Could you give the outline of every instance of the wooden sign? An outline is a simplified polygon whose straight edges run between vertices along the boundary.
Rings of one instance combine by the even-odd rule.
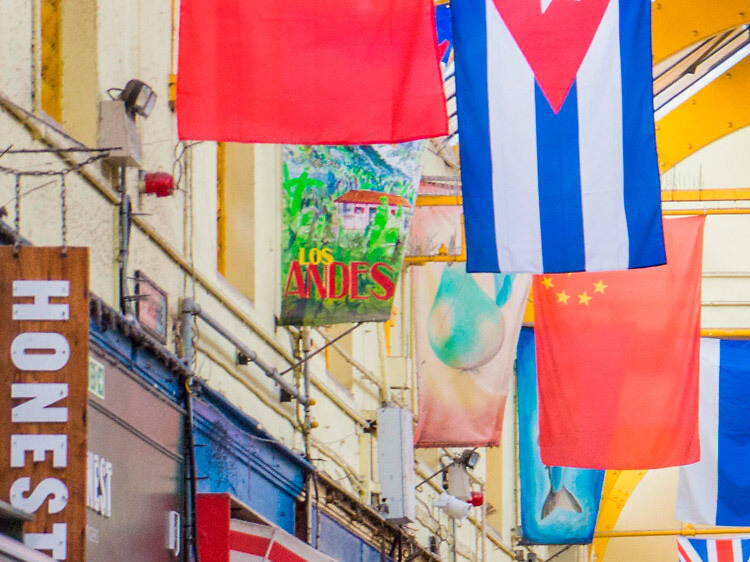
[[[22,247],[16,257],[11,247],[0,246],[0,434],[0,473],[0,498],[36,517],[25,526],[25,543],[57,560],[85,561],[88,353],[89,324],[88,265],[88,248],[70,248],[64,257],[60,248]]]

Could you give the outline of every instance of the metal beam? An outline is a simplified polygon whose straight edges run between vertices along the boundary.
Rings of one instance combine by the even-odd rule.
[[[695,152],[723,137],[750,125],[750,61],[750,57],[746,57],[734,67],[656,123],[656,136],[661,174],[665,172]]]
[[[750,22],[750,9],[746,0],[658,0],[652,3],[652,29],[654,61],[657,63],[693,44],[730,28]]]
[[[248,347],[216,320],[205,312],[200,306],[191,299],[187,298],[182,300],[182,305],[181,309],[183,314],[191,314],[199,318],[207,324],[232,344],[236,350],[240,352],[248,358],[250,362],[254,363],[263,371],[265,375],[272,379],[285,391],[303,405],[308,405],[310,402],[310,398],[300,393],[296,387],[288,382],[279,374],[278,370],[266,364],[263,360],[259,358],[256,352]]]

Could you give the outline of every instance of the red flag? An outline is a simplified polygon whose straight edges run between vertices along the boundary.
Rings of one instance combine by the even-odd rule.
[[[179,137],[185,139],[302,144],[355,144],[390,143],[447,135],[447,118],[440,70],[432,0],[181,0],[179,65],[177,100]]]
[[[645,469],[688,464],[699,460],[698,415],[698,385],[702,249],[704,216],[664,221],[668,265],[627,271],[534,276],[534,298],[540,409],[540,448],[543,462],[548,465],[604,469]]]

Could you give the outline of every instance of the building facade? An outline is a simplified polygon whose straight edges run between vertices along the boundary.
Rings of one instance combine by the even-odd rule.
[[[406,268],[396,292],[393,318],[386,324],[304,329],[277,327],[283,281],[280,272],[282,147],[178,140],[174,104],[178,0],[1,0],[0,11],[0,147],[35,151],[0,155],[0,211],[5,245],[22,240],[34,246],[84,246],[90,248],[90,339],[87,520],[85,529],[88,560],[190,560],[211,520],[200,507],[216,494],[237,521],[277,528],[325,556],[344,562],[391,560],[503,561],[533,551],[543,560],[559,553],[560,547],[518,547],[518,488],[513,399],[509,398],[501,447],[480,449],[480,461],[471,472],[473,490],[482,492],[486,501],[458,524],[432,504],[444,489],[438,476],[417,487],[415,521],[402,526],[389,520],[383,506],[378,466],[377,408],[389,403],[417,412],[410,267]],[[695,116],[673,113],[660,120],[660,155],[665,146],[663,186],[666,214],[708,213],[704,262],[703,327],[706,335],[747,336],[750,262],[743,243],[750,234],[750,161],[750,110],[730,95],[750,77],[747,58],[733,69],[734,80],[717,80],[736,113],[717,116],[731,124],[712,136],[685,127]],[[605,491],[621,493],[603,499],[599,530],[681,528],[670,518],[677,472],[668,470],[638,475],[609,475]],[[141,151],[118,159],[90,149],[103,148],[109,125],[102,108],[133,78],[148,84],[158,96],[151,114],[133,119]],[[673,560],[674,537],[628,539],[601,535],[593,549],[575,546],[556,556],[559,561]],[[424,152],[424,175],[449,182],[458,175],[454,152],[436,140]],[[140,273],[164,295],[162,312],[152,311],[151,333],[136,322]],[[462,451],[435,448],[415,452],[414,481],[425,480]],[[360,228],[378,201],[340,201],[343,228]],[[163,198],[143,191],[144,175],[164,171],[174,178],[175,190]],[[339,340],[301,366],[301,359],[341,335]],[[391,214],[411,212],[398,201],[389,201]],[[312,398],[307,409],[284,389]],[[670,54],[698,39],[677,41]],[[680,3],[666,0],[665,10]]]

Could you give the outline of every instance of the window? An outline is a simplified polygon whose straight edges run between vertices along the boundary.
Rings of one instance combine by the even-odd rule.
[[[255,291],[254,244],[255,240],[254,219],[254,145],[234,143],[217,143],[217,187],[218,211],[217,215],[218,247],[217,265],[220,273],[241,293],[249,299],[253,300]]]
[[[502,510],[503,464],[502,447],[484,448],[486,459],[486,479],[485,500],[488,505],[488,522],[496,531],[502,531]]]
[[[42,32],[41,51],[41,108],[50,116],[58,122],[62,121],[61,93],[62,87],[61,34],[61,6],[62,0],[42,0],[41,7],[41,28]]]
[[[41,36],[39,56],[41,63],[34,80],[38,81],[34,95],[38,97],[37,106],[65,128],[74,137],[88,146],[96,146],[98,127],[98,101],[99,77],[97,72],[99,55],[97,21],[99,11],[96,0],[41,0],[40,20]],[[116,17],[115,11],[105,16]],[[122,84],[112,84],[114,88]]]
[[[332,346],[327,350],[326,359],[328,373],[346,388],[352,390],[354,383],[354,366],[337,350]],[[351,357],[353,349],[353,334],[349,333],[338,341],[336,347],[340,348]],[[336,324],[327,329],[325,333],[329,339],[333,339],[352,327],[351,324]]]

